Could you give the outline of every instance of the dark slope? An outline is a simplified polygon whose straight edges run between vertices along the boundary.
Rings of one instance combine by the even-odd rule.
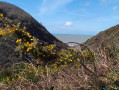
[[[118,49],[119,47],[119,25],[117,25],[115,26],[110,28],[106,30],[101,32],[95,36],[90,39],[87,40],[84,44],[90,48],[96,50],[96,48],[101,46],[102,44],[104,47],[108,47],[106,46],[110,47],[111,45],[115,45]]]
[[[5,17],[6,17],[10,18],[13,22],[14,24],[18,24],[16,23],[20,22],[22,26],[26,26],[27,27],[27,31],[32,35],[36,37],[42,41],[43,42],[47,42],[49,44],[55,44],[59,45],[57,46],[61,48],[64,47],[68,46],[66,45],[60,41],[48,32],[46,28],[43,26],[31,16],[23,10],[14,5],[8,3],[2,2],[0,0],[0,13],[3,13]]]
[[[27,13],[21,9],[11,4],[5,3],[0,1],[0,13],[3,13],[5,17],[6,17],[11,20],[13,24],[17,24],[17,23],[21,22],[21,27],[25,26],[27,27],[27,31],[32,35],[37,38],[41,40],[41,42],[47,44],[47,45],[52,44],[56,44],[59,51],[60,48],[66,48],[67,46],[67,45],[63,43],[56,38],[46,30],[46,28],[39,23],[31,16]],[[0,36],[0,68],[3,67],[8,67],[15,63],[24,62],[21,57],[20,59],[19,57],[19,55],[16,51],[15,53],[16,43],[12,41],[13,40],[9,38],[9,40],[4,40],[2,36]]]

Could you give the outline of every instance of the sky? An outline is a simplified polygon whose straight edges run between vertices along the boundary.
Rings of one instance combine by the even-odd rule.
[[[109,28],[118,24],[119,24],[119,0],[0,0],[0,1],[4,1],[15,5],[21,8],[25,11],[27,12],[33,17],[40,23],[47,28],[48,31],[53,34],[70,34],[89,35],[95,35],[102,31],[103,31]]]

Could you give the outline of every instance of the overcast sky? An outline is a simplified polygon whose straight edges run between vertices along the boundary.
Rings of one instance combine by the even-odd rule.
[[[38,21],[47,28],[47,30],[53,34],[70,34],[89,35],[95,35],[101,31],[105,30],[109,28],[118,24],[119,24],[119,0],[0,0],[1,1],[5,1],[13,4],[21,8],[27,12],[31,15]]]

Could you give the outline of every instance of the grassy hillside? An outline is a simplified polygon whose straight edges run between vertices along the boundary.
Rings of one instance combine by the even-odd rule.
[[[97,49],[97,47],[102,47],[100,46],[106,47],[110,47],[114,45],[117,47],[115,48],[119,48],[119,25],[115,25],[117,26],[114,26],[106,30],[101,32],[95,36],[85,42],[84,45],[86,45],[90,48],[96,51]]]

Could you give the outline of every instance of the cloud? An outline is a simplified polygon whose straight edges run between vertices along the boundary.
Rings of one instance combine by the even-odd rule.
[[[70,21],[66,22],[65,21],[65,26],[71,26],[72,24],[72,22]]]
[[[72,2],[74,0],[42,0],[41,6],[39,8],[39,12],[40,10],[39,14],[42,15],[43,15],[55,12],[62,9],[64,7],[68,4]]]
[[[114,6],[113,9],[115,11],[119,8],[116,6]]]

